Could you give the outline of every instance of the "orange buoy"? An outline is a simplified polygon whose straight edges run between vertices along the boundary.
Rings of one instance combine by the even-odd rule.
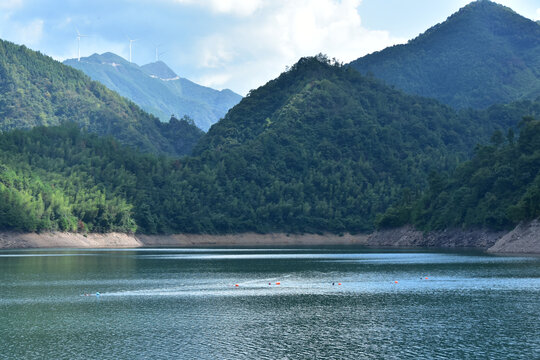
[[[393,282],[397,284],[399,282],[397,281]]]
[[[428,277],[425,277],[426,280],[428,280]]]
[[[239,284],[235,284],[235,287],[239,287]]]
[[[338,285],[343,285],[340,283],[338,283]]]
[[[276,285],[280,285],[280,282],[276,282]]]

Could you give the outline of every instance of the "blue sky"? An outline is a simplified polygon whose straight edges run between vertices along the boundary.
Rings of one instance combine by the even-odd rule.
[[[129,38],[140,39],[133,43],[133,61],[140,65],[154,61],[156,44],[161,55],[160,59],[166,62],[178,75],[217,89],[229,88],[243,95],[278,75],[302,56],[314,55],[321,52],[344,62],[348,62],[366,54],[411,39],[431,26],[444,20],[452,13],[467,4],[471,0],[91,0],[0,0],[0,38],[24,45],[60,60],[77,57],[76,31],[90,36],[81,39],[81,56],[110,51],[129,58]],[[540,0],[500,0],[499,3],[510,7],[525,17],[536,20],[540,19]]]

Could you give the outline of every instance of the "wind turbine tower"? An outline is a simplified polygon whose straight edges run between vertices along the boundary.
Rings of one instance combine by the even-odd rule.
[[[132,43],[139,40],[140,39],[132,39],[128,38],[129,42],[129,62],[132,63]]]
[[[155,50],[155,61],[158,62],[159,60],[159,56],[165,53],[166,52],[161,52],[160,54],[159,50],[159,46],[160,48],[162,44],[157,44],[152,42],[153,46],[154,44]]]
[[[76,30],[77,34],[78,51],[78,60],[80,63],[80,41],[81,37],[88,37],[88,35],[84,35],[80,34],[80,33],[77,28]]]

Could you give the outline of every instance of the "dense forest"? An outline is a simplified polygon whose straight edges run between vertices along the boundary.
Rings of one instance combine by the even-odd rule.
[[[449,17],[446,21],[431,28],[406,44],[393,46],[353,61],[350,65],[364,74],[370,74],[409,93],[435,98],[444,103],[457,108],[485,108],[491,105],[526,99],[533,99],[540,96],[540,27],[538,23],[523,17],[506,7],[487,0],[479,0],[471,3]]]
[[[146,152],[161,153],[172,155],[182,155],[190,153],[194,138],[198,139],[203,134],[191,121],[183,125],[163,123],[156,118],[142,111],[138,106],[108,89],[100,83],[92,81],[83,73],[23,46],[0,40],[0,130],[4,131],[19,128],[28,128],[41,125],[45,126],[58,125],[64,122],[75,122],[90,132],[105,136],[111,135],[123,143]]]
[[[376,216],[406,199],[410,203],[419,196],[425,196],[424,189],[433,182],[431,172],[444,173],[452,170],[472,153],[477,142],[488,142],[494,131],[502,132],[518,124],[524,115],[540,113],[540,102],[527,101],[494,107],[486,111],[456,111],[435,101],[401,93],[329,60],[324,55],[301,60],[281,76],[251,93],[199,141],[193,157],[176,158],[140,153],[109,138],[98,137],[72,124],[6,132],[0,135],[0,220],[0,228],[30,231],[57,230],[106,232],[115,231],[154,233],[223,233],[253,231],[262,232],[360,232],[374,230]],[[187,121],[171,120],[170,126]]]
[[[475,1],[406,45],[390,48],[353,64],[371,64],[366,77],[351,66],[344,66],[322,55],[303,58],[277,78],[252,91],[205,134],[188,117],[172,118],[165,124],[78,71],[23,47],[0,40],[0,229],[23,231],[45,231],[177,233],[289,232],[293,233],[360,232],[411,224],[422,230],[480,227],[507,229],[522,221],[540,216],[540,26],[504,7],[485,0]],[[434,99],[407,94],[376,79],[378,69],[389,74],[396,69],[411,92],[426,93],[456,107],[487,107],[484,111],[467,108],[457,110]],[[168,76],[169,70],[153,65],[142,70]]]
[[[142,66],[132,63],[119,56],[112,53],[105,53],[100,55],[96,54],[89,57],[82,57],[79,62],[75,59],[64,60],[65,64],[82,71],[92,79],[100,82],[110,89],[131,100],[143,109],[164,121],[168,121],[171,114],[186,115],[193,119],[198,127],[205,131],[226,114],[228,110],[239,102],[243,97],[227,89],[220,91],[199,85],[187,79],[179,77],[164,63],[160,61]]]
[[[443,173],[434,172],[429,175],[429,187],[419,200],[404,197],[400,203],[392,207],[382,216],[377,219],[378,226],[382,228],[395,227],[411,223],[422,230],[437,230],[449,228],[468,228],[475,227],[499,230],[513,228],[519,221],[535,219],[540,216],[540,121],[526,116],[519,125],[520,134],[517,138],[512,128],[505,134],[499,131],[494,132],[489,144],[476,146],[474,157],[461,165],[449,176]]]

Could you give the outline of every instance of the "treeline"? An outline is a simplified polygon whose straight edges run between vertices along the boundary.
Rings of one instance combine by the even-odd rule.
[[[478,146],[472,160],[464,163],[448,178],[442,173],[430,173],[429,188],[416,200],[421,191],[407,187],[401,189],[370,184],[365,177],[361,180],[368,190],[359,187],[356,177],[365,170],[353,162],[325,163],[321,171],[307,170],[305,176],[287,181],[271,177],[258,166],[248,165],[234,153],[221,159],[215,169],[197,158],[172,159],[134,152],[110,138],[106,139],[80,131],[77,126],[39,127],[29,131],[14,131],[0,135],[0,229],[27,231],[57,230],[86,232],[217,233],[252,231],[323,232],[368,231],[373,228],[365,220],[379,209],[385,210],[385,201],[391,205],[392,198],[400,199],[376,220],[379,227],[393,227],[409,223],[426,230],[475,226],[499,229],[512,226],[519,221],[540,216],[540,121],[528,119],[523,123],[519,137],[515,140],[511,131],[505,136],[496,131],[491,144]],[[298,164],[309,169],[311,164]]]
[[[404,198],[399,205],[393,206],[383,215],[378,218],[378,226],[382,228],[396,227],[410,223],[423,230],[439,230],[449,228],[485,227],[498,230],[511,228],[521,221],[534,219],[540,217],[540,121],[526,116],[521,123],[519,136],[516,140],[513,129],[504,134],[497,130],[491,138],[490,144],[477,146],[473,158],[459,166],[450,176],[436,172],[430,173],[428,189],[419,200]]]

